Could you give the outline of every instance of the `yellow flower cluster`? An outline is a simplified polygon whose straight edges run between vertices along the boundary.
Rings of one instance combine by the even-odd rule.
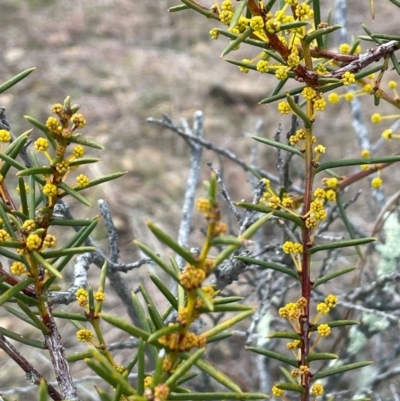
[[[94,298],[97,302],[101,302],[105,301],[106,297],[104,293],[105,292],[99,291],[98,291],[94,294]]]
[[[269,67],[268,62],[267,60],[259,60],[256,66],[257,71],[259,71],[261,73],[267,73],[269,71]]]
[[[291,110],[290,105],[285,101],[278,103],[278,111],[282,114],[289,114]]]
[[[324,388],[322,384],[317,383],[315,384],[314,384],[311,390],[312,394],[315,396],[320,396],[324,394]]]
[[[382,185],[382,179],[380,177],[376,177],[371,180],[371,186],[376,189],[380,188]]]
[[[82,114],[81,113],[77,113],[73,115],[72,114],[71,121],[77,129],[78,128],[84,128],[86,125],[86,121]]]
[[[11,140],[11,136],[10,132],[4,129],[1,129],[0,132],[0,142],[4,142],[5,143],[10,141]]]
[[[85,188],[90,184],[90,180],[86,175],[82,174],[81,174],[77,176],[76,179],[79,188]]]
[[[51,111],[55,114],[61,114],[63,111],[63,105],[59,103],[58,103],[51,105]]]
[[[78,330],[76,334],[77,340],[81,342],[88,342],[92,340],[94,336],[93,332],[91,330],[87,329],[80,329],[82,330]]]
[[[72,151],[72,156],[77,159],[83,157],[85,153],[85,150],[83,146],[82,145],[78,145],[74,147]]]
[[[20,262],[13,262],[11,266],[10,267],[10,272],[15,275],[18,276],[19,276],[25,273],[26,272],[26,268],[24,264]]]
[[[86,290],[82,288],[81,288],[77,290],[75,294],[78,304],[82,307],[86,306],[88,302],[88,294]]]
[[[323,178],[321,182],[329,188],[336,188],[338,186],[339,182],[338,178],[334,177],[330,177],[332,178]]]
[[[56,245],[56,238],[55,236],[51,234],[47,234],[44,239],[43,244],[45,246],[49,248],[55,247]]]
[[[203,269],[192,266],[194,265],[186,264],[184,271],[180,274],[179,279],[180,284],[187,290],[190,291],[194,289],[199,288],[206,277],[206,273]]]
[[[271,34],[273,34],[279,32],[281,25],[281,23],[277,20],[273,18],[271,18],[267,20],[266,25],[266,30]]]
[[[36,222],[34,220],[30,220],[28,219],[27,221],[26,219],[22,225],[22,229],[26,232],[30,232],[33,231],[36,227]]]
[[[325,337],[330,335],[331,331],[331,329],[328,324],[323,323],[325,324],[320,324],[317,329],[318,332],[321,337]]]
[[[332,308],[336,307],[338,300],[338,299],[335,295],[331,294],[330,294],[325,298],[324,302],[319,303],[316,308],[318,312],[318,316],[316,317],[315,321],[317,321],[321,315],[327,315]]]
[[[342,81],[345,86],[348,86],[354,83],[355,83],[355,75],[352,73],[348,71],[346,71],[342,76]]]
[[[298,318],[300,314],[300,310],[301,308],[296,304],[298,303],[289,303],[282,307],[278,310],[280,317],[292,320],[294,320]]]
[[[144,387],[146,388],[150,388],[152,386],[153,378],[152,376],[146,376],[144,380]]]
[[[2,229],[0,229],[0,243],[3,242],[8,241],[10,238],[10,236],[6,230]]]
[[[55,165],[56,170],[61,174],[65,174],[66,172],[70,170],[69,161],[65,159],[61,161]]]
[[[202,287],[203,292],[206,294],[207,299],[208,299],[211,301],[217,293],[212,285],[210,285]],[[205,306],[204,301],[200,298],[199,297],[196,299],[195,308],[195,309],[199,309]],[[215,263],[214,261],[214,265],[215,267]]]
[[[239,66],[239,70],[242,72],[247,73],[249,72],[249,68],[244,66]],[[251,60],[247,59],[244,59],[243,58],[242,63],[251,64]]]
[[[162,401],[167,399],[170,391],[169,387],[165,384],[163,384],[165,383],[157,385],[154,389],[154,400],[160,400]]]
[[[31,234],[27,237],[26,242],[26,246],[28,250],[36,250],[40,248],[42,243],[42,240],[40,236],[36,234]]]
[[[177,321],[183,326],[185,326],[191,323],[191,315],[190,311],[188,307],[180,307],[178,311]]]
[[[312,18],[314,14],[313,10],[310,7],[306,2],[302,3],[297,5],[295,10],[295,14],[299,19],[300,20],[307,20]]]
[[[287,254],[293,253],[294,254],[298,254],[303,253],[303,246],[299,243],[295,243],[291,241],[286,241],[282,246],[283,251]]]
[[[215,28],[212,28],[209,32],[210,35],[213,40],[217,40],[218,39],[220,35],[219,31]]]
[[[47,151],[48,147],[49,147],[49,143],[47,139],[42,137],[40,138],[39,138],[34,142],[34,146],[36,150],[40,152],[44,152]]]
[[[295,145],[299,143],[300,141],[304,141],[306,137],[306,131],[303,129],[298,129],[295,134],[290,136],[289,141],[291,145]]]
[[[333,294],[329,294],[324,300],[326,304],[327,304],[329,308],[335,308],[339,300],[338,297],[334,296]]]
[[[57,186],[56,185],[51,183],[48,183],[44,185],[43,189],[43,193],[48,197],[53,197],[57,196],[58,190]]]
[[[299,349],[301,346],[301,341],[299,340],[295,340],[292,342],[287,343],[287,349],[292,350],[292,351],[296,349]]]
[[[173,352],[177,351],[182,352],[191,350],[193,348],[200,348],[206,346],[206,338],[200,335],[196,335],[196,334],[192,332],[188,332],[183,335],[180,333],[174,333],[162,336],[159,340],[160,344],[169,348]]]
[[[250,20],[249,24],[251,28],[255,31],[260,31],[262,30],[264,26],[264,22],[262,17],[260,16],[253,16]]]
[[[306,365],[300,365],[299,367],[299,371],[301,375],[305,375],[309,373],[310,371],[309,367]]]
[[[46,127],[52,132],[58,135],[61,133],[63,128],[62,127],[58,119],[54,117],[49,117],[46,122]]]
[[[283,67],[279,67],[281,68],[277,68],[275,72],[275,77],[279,80],[283,80],[287,79],[288,75],[287,70]]]
[[[220,12],[219,17],[220,20],[223,24],[228,25],[229,25],[233,17],[233,12],[228,10],[224,10]]]
[[[285,391],[281,389],[274,385],[271,390],[272,394],[277,397],[282,397],[284,395]]]

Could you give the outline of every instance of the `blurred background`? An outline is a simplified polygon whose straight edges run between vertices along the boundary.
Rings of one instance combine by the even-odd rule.
[[[7,117],[15,134],[19,134],[32,127],[22,116],[29,115],[44,122],[50,114],[50,104],[62,102],[68,94],[74,103],[79,103],[88,123],[83,133],[106,147],[105,151],[90,150],[91,155],[103,159],[86,173],[93,178],[119,171],[127,171],[126,175],[87,194],[95,206],[91,209],[73,209],[78,217],[91,217],[97,214],[96,199],[104,198],[108,201],[119,232],[122,261],[134,262],[139,256],[132,242],[135,237],[153,246],[161,253],[165,252],[149,234],[144,222],[147,218],[158,223],[172,236],[177,236],[190,153],[186,143],[175,134],[145,122],[147,117],[161,118],[165,112],[176,122],[182,117],[192,122],[193,111],[202,110],[205,116],[205,138],[217,145],[231,150],[245,160],[249,160],[252,141],[248,134],[254,134],[257,121],[265,122],[259,134],[272,139],[280,123],[284,133],[290,128],[290,119],[278,113],[275,104],[261,105],[256,104],[270,93],[276,84],[275,78],[252,71],[248,74],[240,73],[238,68],[223,61],[219,56],[227,44],[227,39],[211,40],[208,31],[219,24],[190,11],[169,14],[168,7],[178,4],[177,0],[138,1],[128,0],[81,0],[72,2],[44,0],[1,0],[0,9],[0,82],[4,82],[23,70],[35,66],[36,71],[10,90],[0,95],[0,105],[7,107]],[[351,123],[350,104],[343,99],[338,105],[329,104],[326,111],[316,124],[317,134],[329,151],[325,159],[358,157],[361,152]],[[364,33],[361,27],[362,21],[377,33],[398,34],[398,20],[392,16],[398,9],[388,1],[375,1],[376,15],[372,22],[369,0],[348,1],[348,40]],[[212,161],[216,167],[224,165],[224,179],[233,199],[252,199],[252,194],[247,175],[240,167],[205,149],[202,179],[208,179],[210,172],[205,162]],[[369,232],[379,210],[370,195],[369,185],[366,181],[348,192],[349,199],[360,189],[364,190],[353,217],[365,233]],[[18,368],[0,352],[0,365],[3,372],[16,371],[13,375],[0,374],[0,391],[26,384]],[[363,117],[372,145],[390,124],[372,125],[369,116],[375,112],[372,97],[360,97],[364,112]],[[398,190],[400,181],[397,166],[383,171],[384,191],[389,196]],[[271,149],[259,147],[258,163],[262,168],[275,173],[275,155]],[[1,316],[1,325],[29,336],[29,327],[15,327],[11,315]],[[227,352],[231,361],[240,358],[241,351],[231,343],[216,350],[215,354]],[[134,288],[138,280],[146,282],[146,266],[125,276]],[[334,22],[335,2],[323,0],[323,19]],[[227,58],[239,59],[255,57],[254,50],[243,46]],[[193,245],[201,238],[202,219],[196,217],[193,233]],[[66,336],[65,343],[68,352],[84,349],[84,345],[76,345],[74,338]],[[106,232],[101,225],[93,238],[106,249]],[[394,142],[381,146],[378,154],[394,153],[399,146]],[[383,103],[378,111],[383,114],[395,114],[394,108]],[[256,389],[250,382],[255,378],[245,377],[242,381],[245,390]],[[35,353],[44,370],[51,371],[47,362]],[[339,42],[332,39],[328,47],[337,49]],[[389,70],[384,82],[396,76]],[[254,367],[249,360],[242,358],[244,370],[247,363]],[[369,43],[362,42],[362,51],[367,51]],[[73,374],[83,368],[72,366]],[[212,1],[204,0],[203,5],[212,5]],[[199,195],[204,194],[199,182]],[[39,137],[36,129],[32,138]],[[117,334],[110,330],[110,338]],[[242,346],[241,339],[235,341]]]

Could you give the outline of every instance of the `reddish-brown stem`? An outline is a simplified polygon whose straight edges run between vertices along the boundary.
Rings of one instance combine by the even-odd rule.
[[[310,248],[312,247],[311,234],[311,230],[304,225],[302,229],[302,243],[303,247],[302,262],[302,270],[300,275],[301,281],[301,295],[308,301],[299,320],[300,324],[300,335],[302,339],[301,348],[301,356],[300,365],[308,365],[306,359],[309,353],[310,347],[310,340],[309,336],[311,324],[310,319],[311,284],[310,273]],[[309,212],[312,199],[313,181],[315,173],[315,168],[312,162],[312,157],[313,153],[312,148],[312,134],[311,130],[307,130],[305,156],[305,190],[303,208],[303,215],[305,215]],[[310,383],[310,376],[305,374],[303,385],[305,392],[302,396],[301,401],[309,401]]]

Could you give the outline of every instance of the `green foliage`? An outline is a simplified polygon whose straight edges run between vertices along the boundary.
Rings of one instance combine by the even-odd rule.
[[[298,294],[289,293],[293,300],[278,309],[278,313],[289,329],[268,333],[268,339],[286,339],[288,352],[250,345],[246,349],[284,364],[280,370],[283,377],[270,390],[277,398],[289,391],[302,401],[322,396],[325,388],[317,380],[365,367],[370,361],[343,363],[335,352],[328,352],[325,340],[333,330],[358,325],[357,321],[348,319],[320,321],[336,307],[339,300],[335,294],[321,295],[319,287],[355,270],[353,266],[333,270],[313,276],[311,265],[318,254],[351,247],[361,256],[360,246],[375,242],[376,236],[357,238],[347,217],[341,196],[347,187],[378,172],[371,185],[378,189],[382,183],[380,175],[383,169],[400,160],[398,155],[371,157],[367,149],[359,158],[321,162],[326,152],[314,127],[326,106],[325,93],[332,104],[342,97],[333,90],[358,84],[366,93],[373,93],[375,105],[383,100],[399,108],[398,97],[388,95],[379,87],[391,61],[394,70],[400,71],[395,53],[399,48],[400,36],[375,34],[364,25],[366,34],[359,39],[376,44],[375,51],[360,54],[359,41],[341,45],[338,51],[327,50],[327,38],[342,27],[324,22],[319,0],[299,3],[295,0],[260,2],[255,0],[223,1],[208,9],[196,1],[182,0],[183,4],[170,8],[172,12],[191,10],[227,25],[228,29],[215,28],[210,33],[214,39],[221,35],[231,40],[222,53],[221,58],[243,45],[263,50],[252,60],[226,60],[243,71],[275,75],[278,81],[274,89],[260,103],[267,104],[282,100],[277,107],[279,112],[294,119],[296,128],[286,143],[257,136],[253,139],[280,152],[286,152],[302,161],[304,180],[301,194],[291,194],[289,182],[280,182],[278,187],[265,177],[260,180],[261,195],[257,201],[232,204],[257,215],[237,236],[227,234],[227,224],[222,220],[217,174],[213,173],[206,185],[206,197],[198,199],[196,206],[205,218],[205,236],[199,252],[187,249],[153,222],[147,221],[148,228],[158,241],[175,255],[167,261],[148,245],[135,239],[136,246],[167,274],[172,286],[153,274],[149,276],[168,307],[161,309],[149,289],[140,284],[137,293],[132,292],[129,306],[135,313],[136,321],[130,322],[123,317],[102,311],[105,300],[106,278],[112,275],[113,263],[104,263],[96,290],[84,283],[73,290],[72,297],[82,309],[80,313],[53,309],[52,302],[58,296],[53,284],[63,278],[63,271],[75,256],[75,266],[98,250],[89,239],[99,220],[98,216],[86,220],[60,219],[56,210],[68,199],[77,201],[81,207],[91,206],[91,200],[80,192],[124,175],[118,172],[94,180],[74,172],[100,160],[94,157],[84,157],[86,146],[101,151],[102,146],[77,132],[85,127],[87,121],[69,97],[51,107],[53,115],[43,123],[27,115],[27,120],[44,135],[34,142],[34,150],[27,151],[31,130],[14,139],[1,110],[0,163],[0,254],[10,260],[10,273],[0,268],[0,306],[16,318],[29,324],[41,335],[42,340],[28,339],[13,331],[0,327],[0,346],[24,371],[35,375],[39,400],[78,399],[67,361],[84,363],[109,386],[109,391],[97,388],[101,400],[180,400],[267,399],[269,395],[257,392],[243,392],[238,384],[204,357],[210,344],[224,340],[232,335],[231,328],[254,314],[254,308],[241,303],[242,297],[222,294],[209,280],[219,269],[234,262],[255,266],[289,278],[297,286]],[[238,253],[272,220],[284,223],[287,233],[281,248],[288,263],[282,264]],[[7,338],[50,353],[60,390],[53,388],[17,350],[13,349]],[[328,204],[336,204],[350,238],[320,243],[316,239],[317,229],[326,221]],[[110,326],[133,337],[137,343],[127,366],[119,365],[105,336]],[[90,344],[86,351],[66,356],[62,347],[55,317],[68,320],[77,328],[76,341]],[[222,391],[193,392],[190,387],[200,371],[219,384]],[[58,244],[52,229],[57,226],[77,230],[62,244]],[[34,69],[28,69],[0,85],[0,94],[29,75]],[[360,165],[362,170],[343,177],[331,169]],[[197,322],[210,317],[215,319],[213,327],[194,330]],[[382,136],[388,140],[396,138],[396,134],[385,129]],[[370,118],[377,124],[385,117],[376,112]],[[374,72],[378,73],[373,87],[367,77]],[[16,192],[10,188],[15,176],[19,179]],[[295,88],[285,92],[284,85],[293,81]],[[318,185],[316,177],[321,172],[328,173]],[[137,376],[133,383],[128,376],[133,373]],[[19,154],[24,162],[16,160]]]

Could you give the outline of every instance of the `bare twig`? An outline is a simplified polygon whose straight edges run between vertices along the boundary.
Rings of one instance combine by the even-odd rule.
[[[20,354],[10,342],[5,338],[3,334],[0,334],[0,347],[13,361],[19,365],[21,369],[25,372],[27,381],[32,384],[39,386],[41,379],[46,381],[44,377],[29,363],[24,356]],[[48,393],[53,400],[58,401],[65,399],[51,384],[47,383]]]

